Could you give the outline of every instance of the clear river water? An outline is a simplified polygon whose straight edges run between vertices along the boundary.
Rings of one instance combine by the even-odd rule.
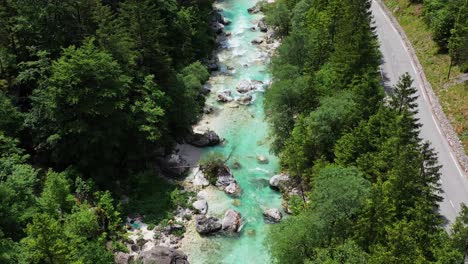
[[[250,106],[239,105],[235,103],[221,104],[216,101],[218,92],[227,90],[231,91],[233,97],[237,98],[241,96],[235,89],[241,80],[257,80],[267,83],[271,80],[267,69],[270,56],[267,45],[254,45],[250,42],[258,37],[262,38],[266,35],[258,30],[257,23],[263,14],[248,14],[247,9],[255,5],[258,0],[226,0],[216,3],[216,7],[222,9],[223,16],[233,22],[225,28],[225,32],[231,32],[231,36],[222,43],[223,47],[217,54],[221,68],[219,72],[213,74],[208,83],[212,91],[207,100],[207,104],[213,105],[217,110],[212,114],[206,115],[199,124],[200,127],[212,129],[225,139],[226,143],[220,146],[202,150],[204,155],[211,151],[222,152],[225,156],[232,155],[228,162],[235,178],[242,188],[242,194],[238,197],[231,197],[213,187],[209,187],[203,191],[208,202],[209,207],[208,214],[222,218],[226,210],[231,208],[241,213],[244,225],[240,233],[231,236],[221,235],[202,237],[192,230],[185,235],[189,237],[183,244],[182,249],[188,256],[191,264],[224,263],[271,263],[270,255],[265,245],[266,234],[271,225],[264,222],[262,213],[265,208],[277,208],[281,210],[281,194],[270,189],[268,179],[279,171],[278,159],[269,152],[270,143],[263,105],[264,87],[251,92],[254,100]],[[263,156],[269,159],[267,164],[262,164],[257,161],[257,156]],[[232,166],[234,162],[240,162],[241,168],[235,170]],[[256,27],[256,31],[252,31],[251,27]]]

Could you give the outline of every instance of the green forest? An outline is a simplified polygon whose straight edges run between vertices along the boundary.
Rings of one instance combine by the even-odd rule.
[[[138,0],[30,1],[2,0],[0,4],[0,257],[0,263],[113,263],[112,251],[124,246],[117,241],[121,240],[123,216],[116,199],[123,193],[128,193],[124,186],[152,167],[157,153],[170,151],[175,143],[191,131],[191,126],[201,114],[204,100],[200,93],[201,86],[210,75],[201,62],[210,55],[214,45],[214,34],[208,25],[212,10],[212,0]]]
[[[424,142],[419,136],[420,125],[417,118],[416,91],[408,74],[402,76],[390,95],[385,96],[378,69],[380,62],[379,45],[371,23],[370,0],[339,1],[335,0],[278,0],[272,7],[266,7],[267,22],[277,27],[283,39],[271,67],[274,80],[272,87],[267,91],[265,105],[274,139],[273,151],[280,156],[282,168],[293,178],[293,183],[300,191],[298,195],[286,197],[293,215],[271,229],[266,243],[277,263],[462,263],[468,252],[468,208],[464,207],[447,234],[443,219],[438,211],[438,203],[441,199],[439,182],[440,174],[437,156],[428,142]],[[459,19],[450,11],[452,25],[440,30],[447,36],[441,43],[453,54],[462,54],[461,49],[466,48],[466,40],[458,47]],[[462,58],[454,56],[456,63],[463,63]],[[441,3],[446,1],[426,1],[430,4]]]
[[[130,210],[121,203],[122,197],[131,197],[133,209],[144,214],[149,225],[172,221],[174,207],[187,203],[190,193],[182,192],[177,185],[156,176],[158,159],[172,153],[176,144],[184,141],[202,115],[205,101],[203,84],[210,78],[209,64],[216,46],[216,33],[211,26],[215,0],[64,0],[60,1],[16,0],[0,0],[0,263],[95,264],[114,262],[114,252],[127,252],[125,217]],[[264,107],[271,132],[272,152],[280,158],[281,170],[291,176],[291,186],[281,186],[286,207],[292,213],[280,223],[269,226],[268,236],[264,243],[277,263],[374,264],[426,263],[449,264],[463,263],[468,254],[468,207],[464,206],[456,221],[448,228],[438,210],[441,199],[440,165],[430,143],[419,138],[420,124],[417,118],[416,91],[410,74],[402,75],[391,94],[386,94],[381,83],[379,43],[373,28],[369,0],[276,0],[274,4],[261,4],[267,22],[281,41],[269,68],[274,81],[265,93]],[[453,64],[468,70],[468,5],[466,0],[424,0],[424,15],[442,52],[450,54]],[[289,187],[299,189],[297,196],[288,194]],[[217,157],[220,167],[228,160]]]
[[[451,58],[451,65],[455,64],[459,65],[462,72],[468,72],[468,1],[464,0],[449,1],[433,0],[425,0],[423,3],[423,18],[432,31],[433,39],[439,46],[440,52],[449,54]],[[413,1],[412,2],[418,3],[423,1]]]

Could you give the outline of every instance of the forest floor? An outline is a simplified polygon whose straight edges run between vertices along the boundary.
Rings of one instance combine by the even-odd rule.
[[[455,131],[461,140],[466,152],[468,152],[468,82],[461,83],[456,81],[462,74],[457,66],[452,67],[450,79],[447,79],[450,62],[450,58],[448,54],[440,52],[436,43],[432,40],[431,31],[422,19],[422,4],[410,4],[408,0],[384,0],[385,4],[393,13],[406,33],[412,44],[423,67],[427,78],[439,99],[445,113],[449,119]]]

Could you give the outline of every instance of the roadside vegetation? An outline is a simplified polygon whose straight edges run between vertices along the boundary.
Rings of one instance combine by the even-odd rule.
[[[294,204],[293,216],[272,228],[266,241],[277,263],[462,263],[467,253],[468,210],[466,206],[448,234],[444,228],[444,220],[438,212],[440,167],[436,155],[428,143],[419,138],[420,125],[415,117],[417,112],[415,92],[411,78],[407,73],[401,77],[392,94],[385,96],[379,79],[378,68],[380,56],[377,39],[371,27],[370,0],[341,1],[280,0],[266,7],[268,22],[280,29],[282,44],[272,62],[273,86],[267,91],[265,106],[274,139],[273,151],[280,156],[282,169],[292,177],[294,186],[305,194],[305,198],[300,207]]]
[[[398,20],[415,49],[419,60],[423,67],[426,75],[440,101],[443,108],[465,148],[465,152],[468,152],[468,83],[465,75],[465,82],[461,84],[457,81],[461,74],[468,72],[468,3],[464,0],[449,1],[433,0],[420,1],[398,0],[383,0]],[[450,70],[450,79],[448,77]]]
[[[175,185],[159,179],[154,171],[156,156],[171,152],[175,142],[191,131],[191,125],[201,116],[204,97],[200,95],[200,88],[210,75],[201,62],[210,55],[214,44],[214,34],[208,25],[213,1],[144,0],[112,1],[89,0],[83,1],[21,1],[7,0],[0,3],[0,263],[113,263],[113,251],[126,250],[120,242],[125,231],[123,212],[145,214],[152,225],[170,219],[169,211],[186,202],[189,194],[181,192]],[[131,198],[123,209],[118,201],[124,196]]]

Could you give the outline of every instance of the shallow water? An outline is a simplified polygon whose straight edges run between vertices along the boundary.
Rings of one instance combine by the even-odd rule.
[[[234,68],[234,74],[230,75],[222,74],[214,74],[209,81],[212,91],[206,103],[216,106],[218,110],[214,117],[206,117],[200,125],[216,131],[221,137],[226,139],[226,145],[204,150],[204,155],[211,151],[218,151],[231,156],[228,162],[235,177],[242,189],[242,195],[237,198],[230,197],[222,192],[211,187],[204,191],[210,194],[208,215],[214,215],[221,219],[225,211],[230,208],[240,212],[245,224],[240,233],[230,237],[223,235],[207,237],[202,237],[195,233],[191,239],[183,244],[182,248],[189,257],[189,261],[193,264],[218,263],[271,263],[269,253],[264,244],[265,236],[270,225],[265,223],[262,214],[263,210],[269,208],[276,208],[281,209],[281,195],[268,187],[268,179],[279,171],[278,159],[269,152],[268,130],[263,109],[263,91],[259,90],[252,93],[254,100],[253,105],[234,108],[216,102],[217,91],[230,90],[234,98],[241,96],[236,90],[237,85],[242,79],[258,80],[267,83],[270,77],[266,70],[268,59],[265,49],[251,44],[252,40],[265,35],[258,30],[251,32],[250,27],[257,26],[257,22],[263,15],[251,15],[247,12],[248,8],[254,6],[257,0],[223,0],[215,6],[224,10],[222,14],[232,22],[224,31],[233,33],[223,45],[225,48],[218,53],[222,71],[227,71],[228,66]],[[265,156],[269,160],[268,164],[261,164],[257,161],[256,156]],[[235,160],[241,164],[241,169],[232,169],[232,164]]]

